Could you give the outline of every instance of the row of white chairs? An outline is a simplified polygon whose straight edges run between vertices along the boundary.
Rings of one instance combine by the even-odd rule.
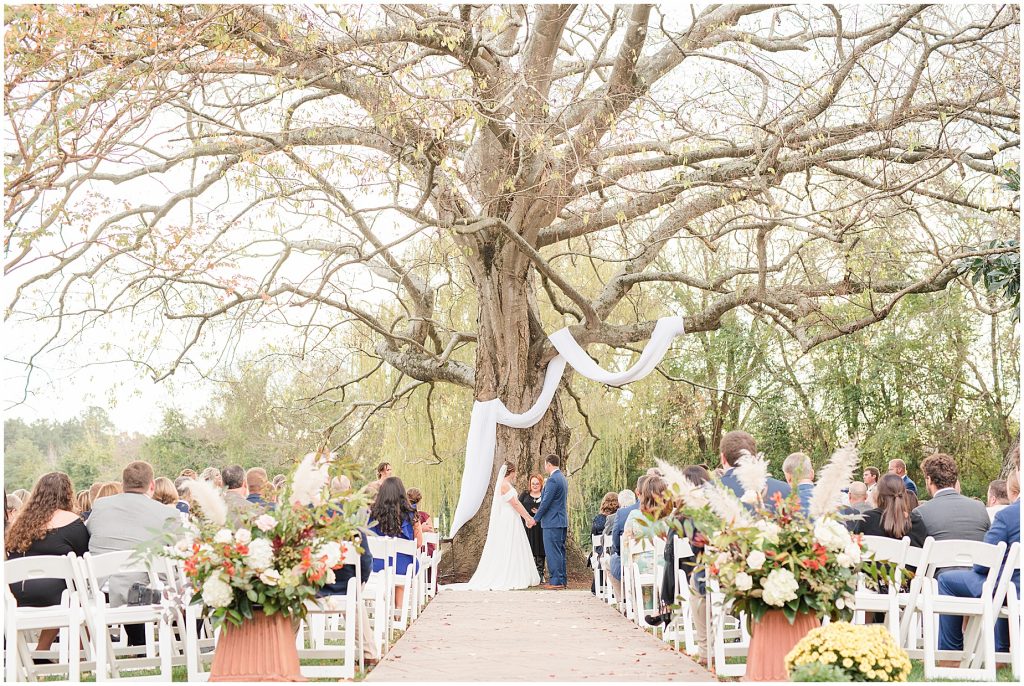
[[[207,681],[219,633],[203,615],[202,604],[171,609],[169,616],[161,605],[110,607],[103,589],[111,575],[131,573],[144,575],[150,588],[187,585],[181,563],[164,558],[147,564],[131,550],[100,555],[35,556],[5,561],[5,584],[15,584],[32,579],[60,579],[67,585],[58,605],[46,608],[18,607],[9,587],[5,587],[4,630],[7,649],[4,675],[9,682],[34,681],[49,675],[65,675],[69,681],[79,681],[84,670],[95,673],[97,681],[121,678],[139,679],[138,670],[160,670],[147,678],[170,682],[172,666],[185,665],[188,681]],[[360,573],[350,581],[346,596],[328,597],[308,606],[309,613],[296,638],[301,659],[333,660],[333,665],[302,665],[303,676],[351,679],[364,667],[355,632],[363,610],[369,620],[371,637],[381,656],[389,649],[395,632],[405,630],[437,590],[440,543],[438,535],[427,533],[420,548],[413,542],[397,539],[369,537],[370,553],[383,562],[384,571],[371,574],[364,587]],[[31,644],[41,629],[58,628],[60,637],[54,650],[36,651]],[[145,646],[127,646],[122,626],[141,623],[145,629]],[[395,573],[395,564],[399,553],[409,554],[416,561],[403,576]],[[342,564],[352,564],[359,571],[359,553],[352,545],[346,546]],[[395,588],[405,588],[404,603],[395,609]],[[38,658],[56,663],[35,664]],[[436,547],[432,555],[427,554],[430,543]],[[118,640],[111,639],[111,628]]]
[[[183,636],[174,634],[173,622],[168,622],[161,604],[111,607],[104,592],[107,581],[112,575],[130,573],[143,575],[151,587],[161,587],[168,574],[175,574],[171,567],[160,562],[152,564],[137,558],[132,550],[99,555],[33,556],[4,561],[5,607],[4,630],[6,649],[5,677],[8,682],[37,680],[41,677],[65,673],[69,681],[79,681],[82,670],[93,671],[97,681],[122,678],[140,679],[136,670],[158,669],[159,673],[148,678],[169,682],[175,654],[182,655]],[[50,607],[18,607],[9,585],[40,579],[61,580],[66,586],[58,604]],[[41,630],[59,629],[58,650],[37,651],[29,644]],[[145,646],[128,646],[124,636],[124,625],[143,624],[146,638]],[[116,641],[110,637],[112,629],[118,637]]]
[[[1010,663],[1014,677],[1022,676],[1022,662],[1020,598],[1011,578],[1021,567],[1021,545],[1015,542],[1007,552],[1006,546],[970,541],[936,541],[929,537],[922,548],[912,548],[908,537],[901,540],[868,536],[864,541],[874,558],[895,563],[896,583],[882,590],[871,590],[863,574],[854,598],[854,623],[866,623],[873,614],[884,615],[884,625],[912,658],[923,660],[926,679],[995,680],[998,663]],[[624,615],[646,629],[652,629],[643,619],[645,612],[658,607],[662,573],[676,573],[677,610],[662,636],[692,655],[696,654],[695,628],[698,621],[705,622],[709,643],[709,667],[722,677],[743,677],[750,638],[747,619],[741,612],[733,610],[713,577],[708,578],[705,616],[694,617],[688,583],[678,561],[692,553],[686,539],[677,539],[672,569],[657,568],[657,574],[640,574],[635,555],[654,549],[656,560],[661,560],[662,547],[651,543],[631,546],[625,541],[622,552],[622,599],[616,599],[598,550],[610,548],[611,536],[593,536],[591,561],[597,597],[619,608]],[[980,598],[962,598],[939,595],[937,577],[945,569],[970,567],[976,564],[989,568]],[[964,651],[938,651],[938,628],[941,615],[955,615],[965,617]],[[1010,651],[996,654],[993,627],[998,617],[1009,621]],[[957,667],[940,666],[939,660],[954,660],[960,663]]]

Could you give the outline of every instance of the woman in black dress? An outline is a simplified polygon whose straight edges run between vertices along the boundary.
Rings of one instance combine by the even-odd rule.
[[[853,533],[899,539],[908,536],[912,547],[922,547],[928,533],[920,514],[915,511],[909,499],[910,494],[899,476],[887,474],[880,479],[875,491],[875,497],[878,507],[864,512],[861,521],[854,520]]]
[[[70,552],[81,555],[88,551],[89,534],[84,522],[74,511],[74,492],[69,476],[61,472],[54,472],[41,476],[19,515],[10,526],[5,537],[5,548],[9,559],[40,555],[65,555]],[[59,604],[66,585],[63,580],[39,579],[9,585],[18,606],[43,607]],[[37,650],[48,650],[57,635],[57,629],[47,629],[40,632]]]
[[[519,497],[520,502],[524,508],[531,516],[535,515],[539,507],[541,495],[543,488],[543,477],[539,474],[534,474],[530,476],[529,490],[522,492]],[[538,572],[543,580],[544,576],[545,556],[543,541],[543,532],[541,526],[538,522],[535,526],[526,529],[527,535]]]

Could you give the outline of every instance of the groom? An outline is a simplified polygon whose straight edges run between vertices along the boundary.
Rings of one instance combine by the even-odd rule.
[[[545,458],[544,468],[548,476],[534,520],[542,526],[543,543],[549,572],[549,583],[543,587],[548,590],[565,589],[567,584],[565,554],[565,549],[567,526],[567,481],[559,469],[560,461],[558,456],[551,454]]]

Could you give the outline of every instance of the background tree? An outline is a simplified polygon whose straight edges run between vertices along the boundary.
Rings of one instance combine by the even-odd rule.
[[[48,327],[40,345],[23,359],[29,372],[65,343],[110,317],[129,320],[138,337],[118,349],[159,381],[184,366],[211,377],[256,335],[274,337],[277,356],[334,361],[354,375],[323,387],[317,399],[336,411],[320,439],[341,446],[366,426],[365,416],[399,404],[423,386],[460,385],[480,401],[499,396],[515,412],[531,404],[552,351],[545,334],[566,324],[594,353],[625,352],[648,336],[666,307],[637,307],[682,287],[696,304],[685,319],[691,335],[716,330],[730,312],[741,310],[771,322],[804,352],[884,320],[907,295],[939,292],[959,278],[962,261],[1015,252],[1005,244],[1019,223],[1017,198],[1001,184],[1001,171],[1019,164],[1019,9],[1014,6],[789,7],[720,5],[669,10],[653,6],[299,6],[22,6],[6,11],[6,273],[19,283],[7,309],[17,319]],[[547,417],[531,432],[499,429],[496,461],[510,459],[527,472],[550,450],[578,461],[566,420],[576,399],[569,374]],[[368,372],[338,351],[347,327],[358,327],[373,372],[388,378],[383,398],[352,397]],[[479,550],[487,527],[484,513],[465,528],[463,550]],[[445,300],[465,303],[452,312],[436,307]]]

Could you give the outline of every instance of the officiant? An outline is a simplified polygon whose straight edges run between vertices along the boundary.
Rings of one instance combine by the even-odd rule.
[[[520,503],[531,516],[535,515],[539,507],[544,483],[543,477],[539,474],[530,475],[529,489],[524,491],[519,497]],[[542,527],[539,522],[533,527],[526,528],[527,535],[537,570],[543,580],[544,576],[545,558]]]

